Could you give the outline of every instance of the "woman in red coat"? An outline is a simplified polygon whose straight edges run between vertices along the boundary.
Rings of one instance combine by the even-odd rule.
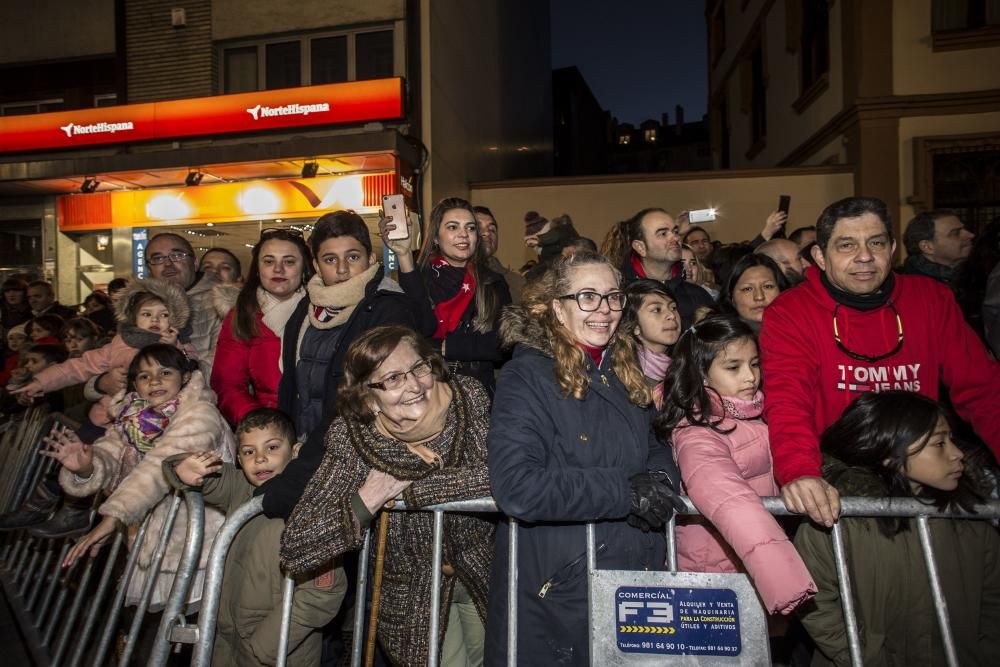
[[[260,407],[278,407],[277,392],[280,380],[281,339],[286,323],[305,293],[304,286],[312,274],[311,254],[301,234],[293,230],[264,230],[254,248],[248,277],[239,294],[235,306],[224,319],[217,342],[215,359],[211,376],[211,386],[218,396],[218,407],[227,420],[234,425],[250,410]]]

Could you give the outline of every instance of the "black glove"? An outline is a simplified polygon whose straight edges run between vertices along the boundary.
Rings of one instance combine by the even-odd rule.
[[[671,518],[675,512],[683,510],[685,505],[673,488],[668,473],[661,471],[651,471],[633,476],[630,480],[630,513],[627,518],[627,523],[646,532],[653,530],[660,530]]]

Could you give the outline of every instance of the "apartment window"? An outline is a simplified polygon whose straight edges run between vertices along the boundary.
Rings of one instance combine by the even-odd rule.
[[[657,133],[656,129],[651,128],[644,131],[644,138],[646,143],[655,143],[657,139]]]
[[[49,112],[59,110],[63,106],[64,100],[60,98],[52,98],[52,99],[18,102],[0,104],[0,116],[9,116],[26,115]]]
[[[628,145],[630,142],[630,136],[626,134],[624,134],[619,136],[618,140],[618,144],[621,145]]]
[[[391,26],[371,27],[353,30],[345,30],[221,45],[222,93],[232,93],[380,78],[402,75],[403,69],[402,23]]]
[[[752,53],[750,65],[751,81],[750,109],[751,121],[751,131],[752,145],[757,146],[763,142],[767,133],[766,110],[766,87],[763,46],[759,43]]]
[[[828,0],[804,0],[802,7],[801,58],[801,90],[806,91],[818,82],[829,71],[829,5]]]
[[[1000,0],[932,0],[932,30],[935,32],[957,30],[972,30],[1000,25]]]

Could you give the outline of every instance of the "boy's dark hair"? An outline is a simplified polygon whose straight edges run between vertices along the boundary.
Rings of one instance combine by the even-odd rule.
[[[68,357],[68,352],[62,345],[48,344],[36,344],[27,349],[27,354],[37,354],[42,356],[49,362],[55,364],[63,363]]]
[[[373,252],[370,232],[362,217],[353,210],[340,210],[321,216],[314,225],[309,241],[310,248],[314,257],[318,260],[319,250],[322,243],[329,239],[347,236],[354,238],[361,244],[370,256]]]
[[[66,321],[61,317],[54,314],[47,313],[38,316],[29,321],[26,327],[26,332],[30,337],[34,326],[37,325],[49,332],[54,336],[59,336]]]
[[[294,445],[296,441],[294,422],[287,414],[278,409],[262,407],[251,410],[240,420],[235,430],[237,437],[250,431],[267,428],[274,428],[278,430],[281,437],[290,445]]]
[[[119,277],[121,278],[116,278],[110,281],[107,286],[107,291],[109,295],[114,292],[116,292],[126,288],[128,285],[128,279]]]
[[[185,375],[198,369],[198,363],[187,356],[183,351],[172,345],[161,343],[156,343],[144,347],[136,354],[129,366],[127,373],[127,391],[135,391],[135,379],[138,374],[140,364],[144,361],[154,361],[164,368],[173,368]]]

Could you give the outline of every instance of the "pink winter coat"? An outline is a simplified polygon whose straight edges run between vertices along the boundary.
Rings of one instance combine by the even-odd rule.
[[[685,492],[703,516],[677,527],[678,567],[685,571],[714,572],[748,572],[768,613],[789,613],[818,591],[805,565],[783,530],[761,502],[760,497],[778,495],[779,489],[773,477],[767,426],[762,419],[763,395],[759,392],[753,400],[713,397],[714,415],[724,408],[726,416],[718,427],[722,430],[735,429],[728,433],[720,433],[708,427],[691,425],[683,419],[673,431],[672,441]]]

